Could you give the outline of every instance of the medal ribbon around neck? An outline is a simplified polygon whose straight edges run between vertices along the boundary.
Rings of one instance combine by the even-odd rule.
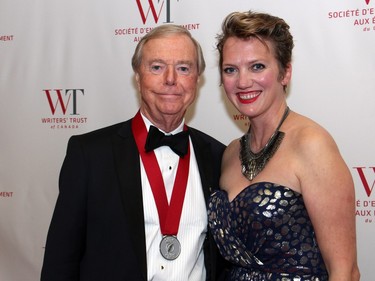
[[[177,235],[179,226],[188,179],[190,158],[190,147],[188,148],[188,152],[183,158],[179,156],[179,162],[170,202],[168,206],[168,200],[160,168],[155,155],[154,151],[146,152],[145,146],[147,135],[147,130],[139,110],[132,121],[132,130],[137,146],[140,155],[151,187],[158,212],[161,231],[162,235]],[[184,130],[187,130],[187,126],[184,124]]]

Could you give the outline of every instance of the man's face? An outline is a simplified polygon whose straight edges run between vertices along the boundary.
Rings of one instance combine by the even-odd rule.
[[[186,35],[176,34],[161,38],[152,39],[144,45],[141,64],[136,75],[136,79],[139,91],[141,95],[141,110],[143,114],[155,124],[160,125],[165,119],[179,120],[181,121],[189,105],[192,104],[196,96],[198,79],[197,55],[195,47],[192,41]]]

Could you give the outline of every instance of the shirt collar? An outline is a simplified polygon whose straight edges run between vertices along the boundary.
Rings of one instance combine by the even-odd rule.
[[[184,123],[185,119],[183,117],[183,119],[179,126],[174,130],[168,133],[159,128],[158,129],[162,132],[167,135],[173,135],[183,131],[184,127]],[[156,127],[146,116],[141,113],[141,116],[146,126],[147,130],[148,131],[151,125],[152,125]]]

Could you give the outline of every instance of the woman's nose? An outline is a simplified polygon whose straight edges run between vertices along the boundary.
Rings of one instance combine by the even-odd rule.
[[[253,78],[250,72],[239,72],[238,77],[237,87],[243,89],[251,87],[253,84]]]

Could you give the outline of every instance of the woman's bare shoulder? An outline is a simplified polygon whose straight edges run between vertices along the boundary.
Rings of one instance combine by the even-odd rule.
[[[288,128],[288,132],[289,138],[295,149],[299,153],[315,153],[318,151],[335,148],[336,149],[336,144],[331,134],[322,126],[315,121],[305,116],[295,113],[293,121]]]

